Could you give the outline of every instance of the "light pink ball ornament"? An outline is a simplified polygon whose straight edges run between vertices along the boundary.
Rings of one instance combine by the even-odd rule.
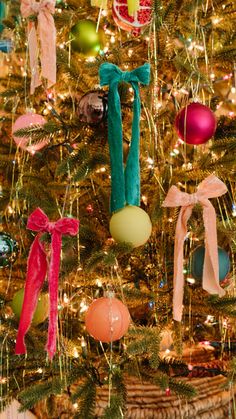
[[[129,312],[127,308],[121,301],[114,297],[103,297],[96,300],[90,305],[86,314],[85,321],[85,325],[88,332],[93,338],[102,342],[112,342],[120,339],[127,332],[130,322],[130,316]]]
[[[21,129],[28,128],[35,125],[43,125],[47,122],[46,121],[41,115],[32,113],[28,113],[24,115],[23,115],[16,119],[16,120],[13,126],[12,132],[14,141],[18,147],[24,150],[26,150],[32,154],[46,146],[48,142],[48,138],[41,141],[31,145],[27,145],[30,143],[30,137],[20,137],[14,136],[15,132]]]

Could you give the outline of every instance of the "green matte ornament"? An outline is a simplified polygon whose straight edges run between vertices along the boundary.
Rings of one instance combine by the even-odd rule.
[[[71,47],[73,51],[79,52],[89,56],[94,56],[98,54],[101,49],[102,51],[104,44],[104,32],[100,29],[96,32],[97,26],[96,22],[89,20],[81,20],[71,28],[70,36],[71,42]]]
[[[192,255],[191,262],[191,273],[193,277],[197,282],[202,280],[203,273],[203,269],[205,253],[205,247],[203,246],[198,246],[194,251]],[[219,281],[223,281],[229,272],[230,270],[230,261],[228,253],[223,249],[219,247],[218,247],[219,269]]]
[[[45,293],[41,293],[39,297],[37,306],[33,316],[32,323],[33,325],[37,325],[43,322],[47,319],[49,311],[49,295]],[[19,319],[20,319],[24,296],[24,290],[23,288],[18,291],[15,294],[12,301],[11,306],[14,313],[18,320]]]
[[[19,247],[17,242],[8,234],[4,232],[0,232],[0,268],[4,268],[9,266],[13,263],[14,263],[17,257],[19,251]]]

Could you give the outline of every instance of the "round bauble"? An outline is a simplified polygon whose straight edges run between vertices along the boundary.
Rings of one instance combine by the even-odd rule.
[[[209,140],[214,134],[216,129],[216,118],[214,114],[211,109],[206,106],[199,103],[192,103],[180,110],[176,117],[175,122],[175,127],[180,138],[188,144],[195,145],[203,144]]]
[[[202,279],[203,273],[203,269],[205,254],[205,247],[203,246],[198,246],[194,251],[192,255],[191,262],[191,273],[193,277],[196,281],[201,281]],[[230,270],[230,261],[228,253],[223,249],[219,247],[218,248],[219,272],[219,281],[223,281],[229,272]]]
[[[33,154],[41,149],[48,144],[48,140],[45,139],[34,144],[30,145],[30,137],[20,137],[14,136],[14,133],[20,129],[29,128],[32,126],[39,125],[43,125],[47,122],[46,121],[41,115],[32,113],[28,113],[19,117],[15,122],[12,129],[13,138],[17,146],[22,149],[26,150],[31,153]]]
[[[19,251],[19,247],[17,241],[13,239],[10,235],[4,232],[0,232],[0,268],[4,268],[9,266],[14,263],[17,257]]]
[[[92,91],[82,96],[79,102],[78,107],[78,115],[80,120],[89,124],[98,124],[105,120],[107,113],[107,100],[104,91]]]
[[[100,28],[97,32],[97,23],[91,20],[81,20],[73,26],[70,33],[71,45],[72,50],[90,56],[94,56],[98,54],[101,49],[102,51],[104,44],[104,33]]]
[[[113,18],[118,27],[127,31],[132,32],[137,35],[140,33],[141,29],[147,25],[151,22],[152,12],[152,0],[140,0],[140,4],[138,12],[133,16],[128,15],[128,9],[127,0],[114,0],[113,3],[112,14],[113,12]]]
[[[33,316],[32,323],[33,325],[37,325],[43,322],[47,319],[49,311],[49,295],[45,293],[41,293],[39,297],[37,306]],[[21,312],[23,304],[24,296],[24,289],[20,289],[20,290],[16,292],[11,303],[11,306],[14,313],[18,320],[19,319],[20,319]]]
[[[118,243],[125,242],[131,243],[134,247],[138,247],[144,245],[150,237],[152,230],[152,226],[151,221],[148,215],[145,211],[140,208],[136,206],[126,206],[112,215],[110,222],[110,233],[113,239]]]
[[[90,305],[86,314],[85,321],[85,325],[88,332],[93,338],[102,342],[112,342],[120,339],[127,332],[130,322],[130,317],[129,312],[127,308],[121,301],[114,297],[103,297],[96,300]]]

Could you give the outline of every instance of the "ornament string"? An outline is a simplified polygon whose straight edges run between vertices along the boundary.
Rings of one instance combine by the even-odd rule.
[[[150,65],[147,63],[140,67],[132,71],[121,71],[116,65],[109,63],[104,63],[99,67],[100,85],[102,86],[109,85],[108,102],[108,138],[110,155],[111,169],[111,212],[122,209],[126,204],[140,206],[140,178],[139,155],[139,145],[140,129],[139,125],[140,119],[141,107],[138,82],[148,86],[150,78]],[[126,165],[124,171],[123,156],[122,133],[122,123],[120,98],[118,90],[118,84],[123,81],[130,83],[134,91],[132,134],[131,143]]]
[[[164,207],[171,207],[182,206],[178,217],[175,236],[174,259],[174,282],[173,305],[173,316],[175,321],[181,321],[182,315],[183,294],[184,286],[183,263],[183,246],[187,232],[187,223],[192,213],[193,208],[198,202],[203,208],[203,220],[205,228],[205,254],[203,270],[203,289],[212,294],[218,294],[221,298],[226,292],[219,286],[219,269],[217,245],[216,216],[215,210],[209,199],[221,196],[227,192],[227,188],[225,184],[214,175],[210,175],[203,181],[199,184],[197,192],[193,194],[182,192],[175,186],[171,187],[162,205]]]
[[[64,218],[60,219],[56,222],[50,222],[47,217],[41,209],[37,208],[28,219],[27,228],[38,232],[31,247],[28,261],[28,265],[23,305],[20,320],[17,336],[15,354],[22,354],[26,353],[26,348],[24,340],[26,334],[30,326],[37,303],[39,294],[43,284],[46,275],[48,270],[49,295],[50,303],[49,323],[48,332],[48,338],[46,348],[50,359],[52,359],[56,351],[57,322],[58,312],[58,281],[60,265],[60,259],[62,235],[67,234],[74,236],[77,234],[79,227],[79,221],[71,218]],[[42,233],[51,233],[51,259],[48,267],[47,254],[41,239]]]

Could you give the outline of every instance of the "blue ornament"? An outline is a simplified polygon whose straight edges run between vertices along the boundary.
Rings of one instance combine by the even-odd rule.
[[[9,39],[2,39],[4,40],[0,40],[0,51],[5,52],[3,53],[7,53],[11,52],[13,48],[13,44],[11,40]]]
[[[203,246],[198,246],[194,251],[192,255],[191,262],[191,273],[194,279],[198,281],[202,280],[203,273],[203,269],[205,254],[205,247]],[[219,281],[223,281],[227,275],[230,270],[230,261],[228,253],[223,249],[219,247],[218,248],[219,270]]]

